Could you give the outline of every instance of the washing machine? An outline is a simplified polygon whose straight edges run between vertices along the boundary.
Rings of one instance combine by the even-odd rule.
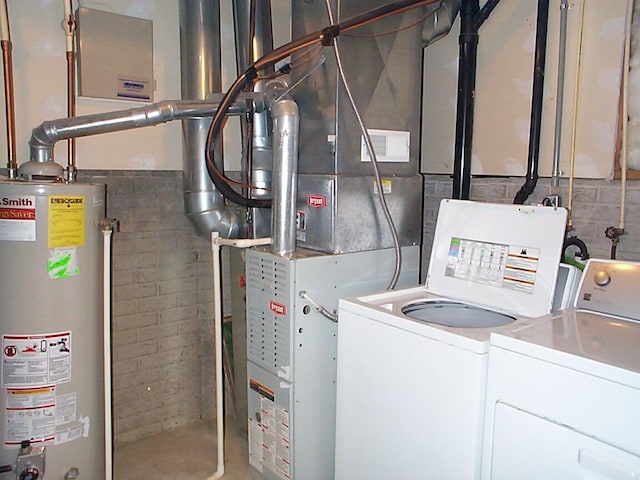
[[[492,335],[490,344],[482,475],[482,479],[554,479],[573,480],[640,479],[640,297],[637,292],[640,281],[640,263],[605,260],[590,260],[586,266],[573,308],[542,317],[535,322]]]
[[[491,332],[511,328],[515,322],[524,325],[551,311],[552,307],[565,229],[566,211],[560,208],[482,203],[459,200],[443,200],[440,205],[425,286],[341,300],[339,306],[337,365],[336,479],[479,479],[489,339]]]

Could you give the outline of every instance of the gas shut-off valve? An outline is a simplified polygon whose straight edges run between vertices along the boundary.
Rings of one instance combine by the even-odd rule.
[[[18,480],[41,480],[43,477],[45,469],[46,447],[32,447],[29,440],[24,440],[21,444],[17,459],[16,467],[17,477]]]

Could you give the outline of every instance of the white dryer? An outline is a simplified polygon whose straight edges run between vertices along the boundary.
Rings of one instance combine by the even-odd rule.
[[[510,328],[516,317],[522,326],[551,310],[565,229],[566,211],[547,207],[491,204],[445,199],[440,207],[425,286],[340,301],[338,329],[336,448],[336,479],[479,479],[487,360],[490,332]]]
[[[575,308],[543,317],[531,325],[516,328],[509,332],[492,334],[490,347],[482,473],[482,479],[505,480],[561,479],[566,480],[640,479],[640,296],[637,289],[640,284],[640,263],[605,260],[590,260],[585,269],[576,299]]]

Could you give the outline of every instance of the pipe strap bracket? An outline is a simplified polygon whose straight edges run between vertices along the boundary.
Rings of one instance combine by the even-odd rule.
[[[340,35],[340,25],[332,25],[322,29],[320,38],[322,46],[332,46],[334,38]]]
[[[477,32],[468,32],[466,33],[461,33],[459,36],[459,44],[475,44],[477,45],[479,40],[479,36]]]

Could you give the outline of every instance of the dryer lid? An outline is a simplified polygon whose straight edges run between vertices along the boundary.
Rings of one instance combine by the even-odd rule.
[[[562,208],[523,205],[495,204],[470,201],[445,199],[440,205],[425,287],[428,292],[496,310],[523,316],[536,317],[550,312],[552,304],[565,232],[567,212]]]

